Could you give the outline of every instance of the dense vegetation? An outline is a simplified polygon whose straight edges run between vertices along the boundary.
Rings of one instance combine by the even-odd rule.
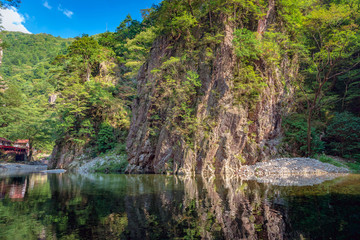
[[[360,94],[359,26],[360,22],[359,2],[355,0],[320,0],[302,1],[284,0],[276,1],[238,0],[213,0],[205,2],[198,0],[185,1],[175,0],[165,0],[159,5],[143,11],[143,22],[126,17],[115,31],[65,40],[47,35],[28,35],[17,33],[3,33],[5,48],[1,73],[4,79],[0,96],[0,135],[9,138],[29,138],[36,149],[50,150],[54,143],[67,142],[80,147],[89,147],[94,155],[114,149],[118,145],[124,142],[130,122],[131,102],[135,98],[136,74],[148,57],[154,39],[165,36],[172,39],[178,49],[184,50],[181,55],[164,60],[161,67],[152,71],[162,80],[156,83],[156,100],[151,107],[151,135],[158,135],[159,125],[168,125],[182,135],[189,146],[194,148],[191,138],[201,129],[206,132],[210,126],[203,126],[195,117],[195,96],[201,94],[199,76],[192,68],[199,61],[200,51],[207,54],[203,61],[210,62],[214,60],[213,50],[217,43],[221,42],[224,34],[219,26],[224,23],[214,16],[226,15],[230,23],[240,27],[234,33],[234,49],[239,62],[234,75],[234,90],[237,104],[244,104],[251,108],[261,97],[261,91],[266,85],[259,69],[259,60],[270,69],[280,68],[280,59],[286,56],[296,56],[299,72],[293,85],[295,90],[294,104],[291,113],[283,117],[284,144],[289,152],[299,155],[311,155],[324,152],[330,154],[360,160],[360,110],[359,106]],[[257,27],[259,22],[273,3],[281,20],[265,32]],[[162,109],[171,108],[171,115],[163,116]],[[200,32],[206,33],[200,37],[196,35]]]
[[[296,110],[284,120],[286,140],[298,147],[297,154],[310,154],[324,152],[348,158],[360,159],[358,154],[360,150],[360,135],[358,130],[360,113],[358,105],[360,98],[359,65],[360,61],[359,54],[359,28],[360,18],[358,1],[326,1],[313,6],[300,22],[298,28],[302,54],[300,74],[302,78],[297,85]]]
[[[120,151],[124,152],[125,148],[117,144],[125,139],[130,117],[130,107],[135,91],[136,84],[134,78],[135,72],[133,68],[139,68],[151,46],[148,42],[154,39],[145,31],[131,42],[129,39],[147,28],[142,24],[128,16],[120,25],[116,33],[109,32],[92,37],[84,35],[75,39],[63,39],[44,34],[31,35],[19,33],[2,32],[2,37],[4,44],[4,56],[1,71],[2,77],[0,99],[2,105],[0,119],[0,135],[13,140],[21,138],[30,140],[31,148],[50,152],[55,142],[70,142],[80,147],[95,146],[92,153],[96,155],[116,147]],[[130,54],[129,49],[144,45],[144,49],[133,50]]]
[[[41,34],[33,35],[11,32],[2,32],[1,35],[4,47],[4,55],[0,73],[2,77],[1,84],[0,100],[1,104],[0,113],[0,135],[13,140],[18,139],[29,139],[31,146],[39,150],[46,150],[50,151],[53,145],[52,130],[53,124],[51,116],[54,114],[54,110],[48,103],[49,96],[54,92],[56,88],[52,82],[52,62],[57,55],[65,51],[72,41],[71,39],[65,39],[57,38],[47,34]]]

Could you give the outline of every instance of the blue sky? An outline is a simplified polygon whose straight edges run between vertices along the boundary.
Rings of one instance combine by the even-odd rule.
[[[23,0],[18,10],[13,9],[1,12],[3,20],[3,26],[8,30],[13,30],[7,25],[12,24],[16,31],[28,31],[32,33],[48,33],[56,36],[60,36],[65,38],[79,36],[84,33],[91,35],[106,31],[106,25],[109,31],[114,31],[123,19],[129,14],[135,19],[141,20],[141,16],[140,9],[149,8],[154,4],[158,4],[162,0],[104,0],[100,1],[90,0]],[[26,30],[18,30],[26,28]]]

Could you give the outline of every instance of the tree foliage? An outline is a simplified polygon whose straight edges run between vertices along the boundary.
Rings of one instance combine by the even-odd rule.
[[[114,130],[112,126],[106,123],[102,123],[100,127],[100,129],[97,136],[96,143],[98,147],[98,151],[101,152],[106,152],[106,151],[111,149],[115,146],[116,142],[116,140],[114,136]]]
[[[166,39],[168,58],[159,59],[159,65],[151,73],[155,80],[146,86],[154,93],[149,112],[150,135],[157,135],[161,126],[173,129],[191,148],[195,148],[192,140],[199,131],[207,132],[211,127],[197,119],[197,97],[202,94],[201,74],[199,70],[204,64],[212,68],[219,55],[218,48],[227,33],[224,26],[230,26],[234,31],[232,46],[237,59],[230,88],[234,96],[233,103],[247,107],[251,112],[268,86],[264,69],[269,69],[273,79],[280,78],[276,71],[284,71],[282,61],[287,58],[296,69],[299,65],[301,74],[291,83],[296,89],[296,109],[284,123],[285,139],[298,148],[301,155],[325,151],[343,156],[356,158],[357,145],[352,145],[340,137],[345,131],[354,131],[360,112],[359,104],[360,96],[359,5],[357,0],[281,0],[277,1],[251,0],[213,0],[209,1],[195,0],[166,0],[142,12],[143,21],[135,20],[129,15],[120,23],[115,32],[106,32],[92,36],[84,35],[75,39],[63,39],[44,34],[30,35],[2,32],[3,40],[9,46],[5,50],[1,73],[4,78],[1,84],[0,103],[0,133],[7,137],[30,138],[38,148],[54,141],[54,137],[59,141],[71,141],[82,146],[91,146],[100,153],[112,148],[115,142],[123,140],[130,123],[131,102],[136,96],[137,74],[142,65],[148,60],[154,41]],[[27,135],[17,135],[18,129],[26,129]],[[212,96],[218,96],[221,89],[213,89]],[[331,141],[338,143],[339,149],[332,147]],[[3,6],[16,1],[1,1]],[[56,100],[49,103],[49,95]],[[283,83],[289,79],[278,79]],[[323,137],[326,132],[326,145]],[[271,25],[265,23],[274,20]],[[351,141],[358,141],[355,136]],[[218,69],[208,69],[214,72]]]
[[[300,86],[305,95],[307,112],[307,153],[311,155],[312,151],[311,144],[311,128],[314,113],[319,112],[322,100],[326,97],[326,92],[331,91],[334,83],[338,82],[338,77],[352,70],[360,64],[359,51],[359,44],[358,21],[360,16],[356,8],[352,8],[349,3],[331,3],[328,5],[320,5],[309,14],[303,24],[303,28],[305,39],[304,44],[308,51],[308,58],[305,62],[304,74],[306,78],[305,87]]]
[[[0,7],[2,8],[17,7],[20,5],[21,1],[22,0],[1,0],[0,3]]]
[[[58,85],[59,99],[56,105],[58,120],[57,130],[58,138],[67,141],[71,141],[81,145],[90,144],[95,141],[97,134],[101,129],[102,124],[106,122],[119,131],[125,131],[129,125],[127,109],[123,100],[115,97],[113,92],[116,82],[112,71],[105,72],[101,69],[105,67],[117,67],[112,61],[116,61],[114,52],[101,46],[93,37],[85,36],[77,39],[70,45],[68,54],[62,56],[58,56],[54,63],[60,68],[57,71],[58,82],[62,83]],[[103,151],[101,147],[98,148]]]
[[[338,113],[332,120],[327,128],[325,137],[326,147],[329,153],[340,156],[343,156],[347,158],[351,158],[356,159],[360,162],[360,117],[357,117],[347,112]]]

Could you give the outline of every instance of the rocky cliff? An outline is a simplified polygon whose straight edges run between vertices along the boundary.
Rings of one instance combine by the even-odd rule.
[[[282,116],[287,110],[292,93],[291,83],[296,76],[297,71],[296,54],[288,54],[281,51],[284,46],[280,44],[281,40],[272,39],[265,33],[274,31],[284,34],[281,21],[278,17],[273,1],[269,1],[261,19],[252,18],[250,27],[256,37],[254,41],[262,46],[260,57],[246,58],[236,53],[235,35],[236,29],[242,29],[241,24],[231,20],[229,16],[220,12],[211,16],[212,21],[218,23],[216,32],[212,32],[205,27],[212,24],[207,17],[182,36],[161,36],[155,41],[148,60],[142,67],[138,75],[138,96],[133,103],[133,113],[130,130],[127,141],[127,148],[129,156],[128,173],[162,173],[187,174],[191,173],[214,174],[220,173],[225,174],[237,172],[242,164],[252,164],[265,159],[276,153],[275,139],[279,136]],[[198,83],[193,81],[193,92],[187,87],[190,83],[189,71],[197,77]],[[273,52],[273,47],[266,47],[266,41],[275,43],[281,54]],[[213,36],[211,41],[207,41],[209,35]],[[187,97],[183,97],[184,91]]]
[[[77,157],[84,153],[84,148],[73,143],[69,141],[70,142],[57,142],[57,143],[54,148],[50,157],[50,160],[48,165],[48,169],[63,169],[68,167],[70,163],[72,163],[75,159]]]

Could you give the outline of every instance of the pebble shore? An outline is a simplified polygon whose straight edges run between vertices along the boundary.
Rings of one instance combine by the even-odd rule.
[[[59,169],[47,170],[47,165],[45,164],[32,164],[12,163],[1,163],[0,166],[0,177],[3,176],[19,175],[33,173],[63,173],[67,171],[63,169]]]
[[[26,164],[8,163],[1,163],[0,166],[0,176],[7,176],[14,175],[31,173],[35,172],[39,172],[43,171],[47,169],[47,165],[43,164],[35,165]]]
[[[314,185],[329,180],[333,179],[342,175],[350,173],[349,169],[342,167],[337,167],[327,163],[323,163],[315,159],[307,158],[278,158],[280,159],[275,159],[264,162],[260,162],[254,165],[241,167],[239,173],[242,179],[247,180],[255,180],[259,182],[268,183],[281,186],[297,186]]]

